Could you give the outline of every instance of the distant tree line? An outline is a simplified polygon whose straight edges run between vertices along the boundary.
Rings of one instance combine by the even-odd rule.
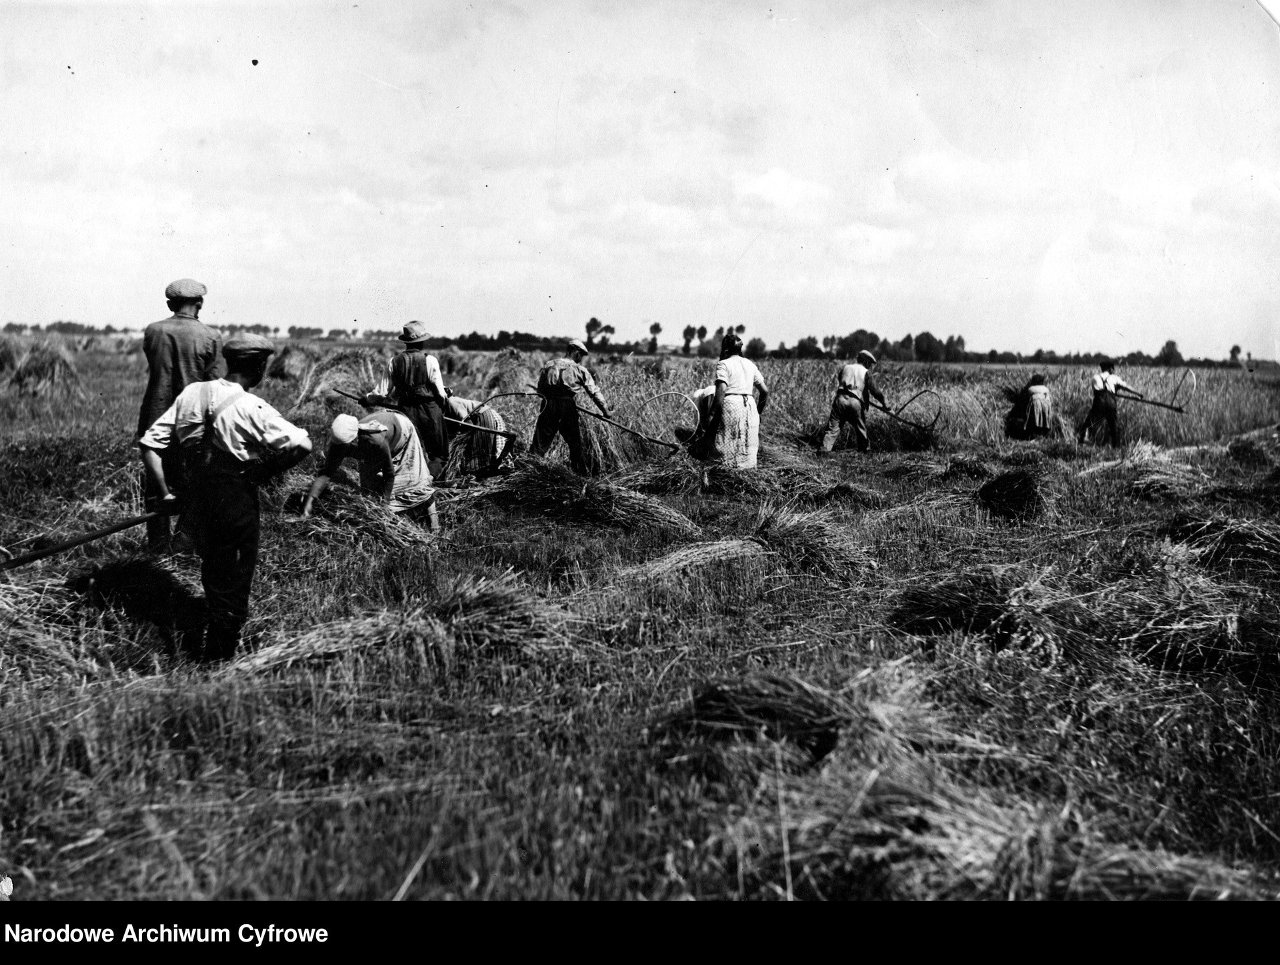
[[[863,328],[842,336],[804,337],[789,348],[784,342],[771,350],[759,336],[746,341],[743,352],[749,358],[853,359],[863,349],[871,351],[879,361],[958,362],[1006,364],[1089,365],[1111,357],[1116,363],[1132,366],[1254,367],[1251,353],[1244,353],[1247,362],[1241,362],[1242,348],[1233,344],[1229,359],[1184,358],[1173,339],[1166,342],[1153,356],[1140,351],[1112,357],[1102,353],[1059,353],[1041,348],[1028,355],[1006,351],[968,351],[964,337],[956,335],[941,339],[926,331],[893,341]],[[560,352],[567,336],[543,336],[525,332],[501,330],[493,336],[474,332],[458,337],[435,336],[424,343],[427,348],[443,349],[451,345],[466,351],[493,351],[509,348],[532,352]],[[620,354],[658,353],[662,324],[651,321],[647,341],[611,341],[617,330],[594,316],[585,323],[585,343],[594,350]],[[387,329],[330,329],[294,325],[285,329],[289,339],[396,341],[399,332]],[[721,326],[712,331],[705,326],[687,325],[682,331],[681,354],[709,357],[718,355],[721,338],[729,331],[744,334],[744,324],[730,327]],[[126,334],[130,331],[108,325],[102,328],[60,319],[43,327],[9,322],[2,327],[5,334],[51,333],[67,335]],[[261,324],[217,326],[223,332],[243,332],[279,337],[282,329]]]

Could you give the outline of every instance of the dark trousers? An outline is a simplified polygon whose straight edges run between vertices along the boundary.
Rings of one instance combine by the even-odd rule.
[[[257,487],[240,475],[213,470],[205,473],[189,487],[188,507],[193,537],[202,559],[201,577],[205,593],[207,620],[204,645],[206,658],[223,659],[232,657],[248,614],[248,602],[258,554],[260,529]]]
[[[557,433],[564,439],[569,449],[570,463],[574,471],[581,475],[593,475],[593,462],[586,455],[582,437],[579,412],[574,398],[549,398],[538,417],[530,449],[531,455],[544,456],[555,440]]]
[[[838,393],[834,398],[827,426],[821,444],[822,451],[831,452],[839,436],[842,425],[846,423],[851,426],[855,446],[858,451],[869,451],[869,442],[864,409],[856,397],[845,393]]]
[[[170,446],[160,452],[161,463],[167,485],[174,494],[180,494],[183,489],[183,461],[178,447]],[[166,516],[147,521],[146,528],[148,547],[154,552],[166,552],[170,549],[171,527],[171,520],[177,521],[175,517]],[[142,488],[145,511],[150,512],[158,509],[162,499],[160,491],[144,467],[142,471]]]
[[[418,398],[399,402],[400,409],[410,420],[414,426],[429,461],[439,460],[442,464],[447,462],[450,440],[442,409],[434,398],[424,399]]]
[[[1119,446],[1121,443],[1117,420],[1116,400],[1114,394],[1105,392],[1094,392],[1094,399],[1090,410],[1085,420],[1078,429],[1077,436],[1078,441],[1082,442],[1091,437],[1097,443]]]

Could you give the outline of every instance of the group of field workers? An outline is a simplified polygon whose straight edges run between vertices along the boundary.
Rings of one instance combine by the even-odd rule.
[[[275,347],[264,336],[237,333],[225,341],[198,319],[208,289],[193,279],[179,279],[164,289],[171,316],[148,326],[143,337],[149,375],[140,410],[137,437],[143,463],[148,545],[155,552],[195,550],[200,556],[207,616],[200,654],[208,660],[233,656],[246,620],[260,537],[258,486],[302,461],[313,450],[308,434],[250,391],[262,382]],[[405,514],[432,530],[440,529],[435,492],[444,473],[485,475],[512,470],[509,452],[514,437],[492,406],[455,396],[444,384],[438,359],[424,350],[430,336],[422,322],[409,321],[398,337],[404,349],[392,357],[372,391],[358,398],[364,414],[336,416],[329,427],[325,458],[303,500],[300,514],[307,518],[345,460],[356,460],[362,488],[393,512]],[[770,393],[756,364],[742,355],[743,341],[732,329],[723,337],[712,384],[691,394],[699,413],[699,428],[684,439],[693,455],[737,470],[757,466],[760,420]],[[570,339],[564,356],[547,361],[538,375],[537,393],[543,400],[528,451],[542,457],[561,436],[574,472],[592,476],[597,470],[584,439],[581,402],[589,399],[604,420],[610,420],[610,407],[584,362],[590,351],[580,340]],[[865,413],[872,399],[889,411],[872,374],[876,359],[866,350],[841,368],[820,452],[829,454],[846,425],[859,452],[870,448]],[[1094,405],[1079,434],[1101,432],[1104,439],[1116,441],[1115,391],[1126,387],[1107,362],[1094,380]],[[1050,426],[1051,404],[1043,377],[1035,376],[1024,390],[1027,428],[1033,434]]]

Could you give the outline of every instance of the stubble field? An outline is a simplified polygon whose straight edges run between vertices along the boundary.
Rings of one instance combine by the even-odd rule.
[[[335,487],[316,522],[298,522],[288,510],[314,470],[333,413],[353,410],[332,388],[365,389],[382,349],[292,347],[258,392],[311,432],[318,454],[263,494],[263,542],[246,645],[233,663],[208,667],[186,657],[182,641],[199,616],[198,560],[139,556],[138,529],[0,575],[0,865],[22,899],[823,898],[1036,898],[1273,897],[1280,892],[1280,603],[1279,385],[1238,371],[1203,371],[1186,415],[1122,402],[1125,448],[1096,450],[1065,437],[1020,444],[1003,439],[1004,386],[1022,385],[1031,370],[886,366],[880,382],[892,405],[930,389],[905,415],[938,408],[929,436],[871,413],[873,453],[815,458],[811,444],[828,411],[834,363],[770,361],[759,470],[715,471],[593,423],[593,445],[610,472],[592,483],[569,476],[559,451],[493,483],[441,491],[441,537],[381,517],[348,487]],[[55,376],[35,394],[9,383],[0,396],[0,474],[6,489],[0,544],[11,555],[141,512],[133,431],[146,368],[141,356],[88,345],[71,354],[80,387]],[[709,382],[712,362],[674,358],[594,367],[618,418],[656,433],[686,409],[671,395]],[[446,382],[471,399],[528,389],[538,358],[454,355]],[[1086,370],[1049,370],[1055,405],[1073,427],[1089,406]],[[1151,369],[1120,373],[1154,398],[1168,398],[1182,372]],[[537,400],[511,394],[494,403],[527,443]]]

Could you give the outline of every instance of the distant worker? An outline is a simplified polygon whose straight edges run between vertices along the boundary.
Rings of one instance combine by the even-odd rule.
[[[543,456],[554,442],[557,433],[564,438],[569,450],[571,467],[580,475],[593,475],[597,470],[593,460],[589,460],[584,450],[577,400],[581,394],[588,395],[602,414],[608,418],[610,411],[591,374],[582,363],[588,353],[587,347],[578,339],[570,339],[566,346],[566,357],[549,360],[540,371],[537,390],[545,401],[537,420],[529,452],[536,456]]]
[[[858,352],[854,363],[843,365],[837,377],[837,388],[832,403],[828,424],[821,443],[821,452],[831,452],[845,423],[851,426],[856,449],[862,452],[868,451],[870,447],[865,414],[870,398],[875,398],[882,407],[886,405],[885,398],[873,379],[871,370],[877,363],[873,354],[866,349]]]
[[[207,288],[200,282],[183,278],[166,286],[164,296],[173,316],[147,325],[143,335],[143,350],[148,363],[148,380],[140,408],[136,438],[140,438],[147,430],[173,403],[184,388],[192,383],[216,378],[222,371],[219,334],[198,320]],[[168,552],[171,548],[171,519],[164,517],[147,522],[147,546],[154,552]],[[150,512],[159,508],[160,494],[155,488],[150,475],[143,470],[143,492],[145,508]],[[180,468],[176,451],[166,457],[165,470],[174,491],[181,490]]]
[[[743,469],[757,467],[760,417],[767,405],[769,393],[758,367],[750,360],[742,356],[742,341],[735,331],[730,331],[722,338],[720,357],[715,369],[715,395],[712,401],[709,434],[713,440],[709,449],[710,458],[732,468]],[[754,393],[757,389],[759,393],[758,404]]]
[[[463,447],[461,454],[455,451],[453,457],[461,473],[479,476],[489,475],[512,468],[512,460],[509,451],[504,455],[504,450],[509,449],[507,440],[493,433],[507,431],[506,424],[500,413],[491,406],[450,394],[447,403],[447,416],[494,432],[489,432],[454,426],[452,448]]]
[[[355,458],[358,462],[361,488],[394,513],[403,513],[422,519],[433,532],[440,529],[432,477],[417,433],[409,419],[401,413],[387,410],[384,398],[372,393],[364,397],[365,415],[359,419],[351,415],[339,415],[332,421],[324,465],[317,474],[303,503],[301,515],[309,518],[316,499],[323,493],[346,458]]]
[[[1117,423],[1116,389],[1123,389],[1140,399],[1145,397],[1114,374],[1114,363],[1108,359],[1100,362],[1100,372],[1094,375],[1092,380],[1093,400],[1089,413],[1077,431],[1077,439],[1081,442],[1091,439],[1096,443],[1118,446],[1121,441]],[[1101,441],[1098,435],[1101,430]]]
[[[426,353],[424,343],[431,337],[422,321],[409,321],[398,337],[404,344],[404,350],[389,360],[386,373],[374,388],[374,393],[388,398],[409,418],[416,430],[434,476],[440,475],[448,459],[449,433],[444,419],[447,403],[447,395],[437,357]]]
[[[257,486],[303,460],[312,449],[307,432],[284,419],[274,408],[248,391],[262,382],[274,346],[259,335],[236,334],[221,349],[227,365],[226,377],[187,386],[139,440],[143,463],[161,498],[161,512],[181,510],[201,558],[207,615],[203,655],[209,660],[232,657],[248,614],[248,602],[257,559],[260,530]],[[180,501],[169,488],[162,453],[178,447],[186,483]]]
[[[1030,439],[1049,435],[1052,431],[1052,400],[1044,375],[1040,373],[1034,373],[1024,388],[1024,414],[1022,428],[1023,438]]]

